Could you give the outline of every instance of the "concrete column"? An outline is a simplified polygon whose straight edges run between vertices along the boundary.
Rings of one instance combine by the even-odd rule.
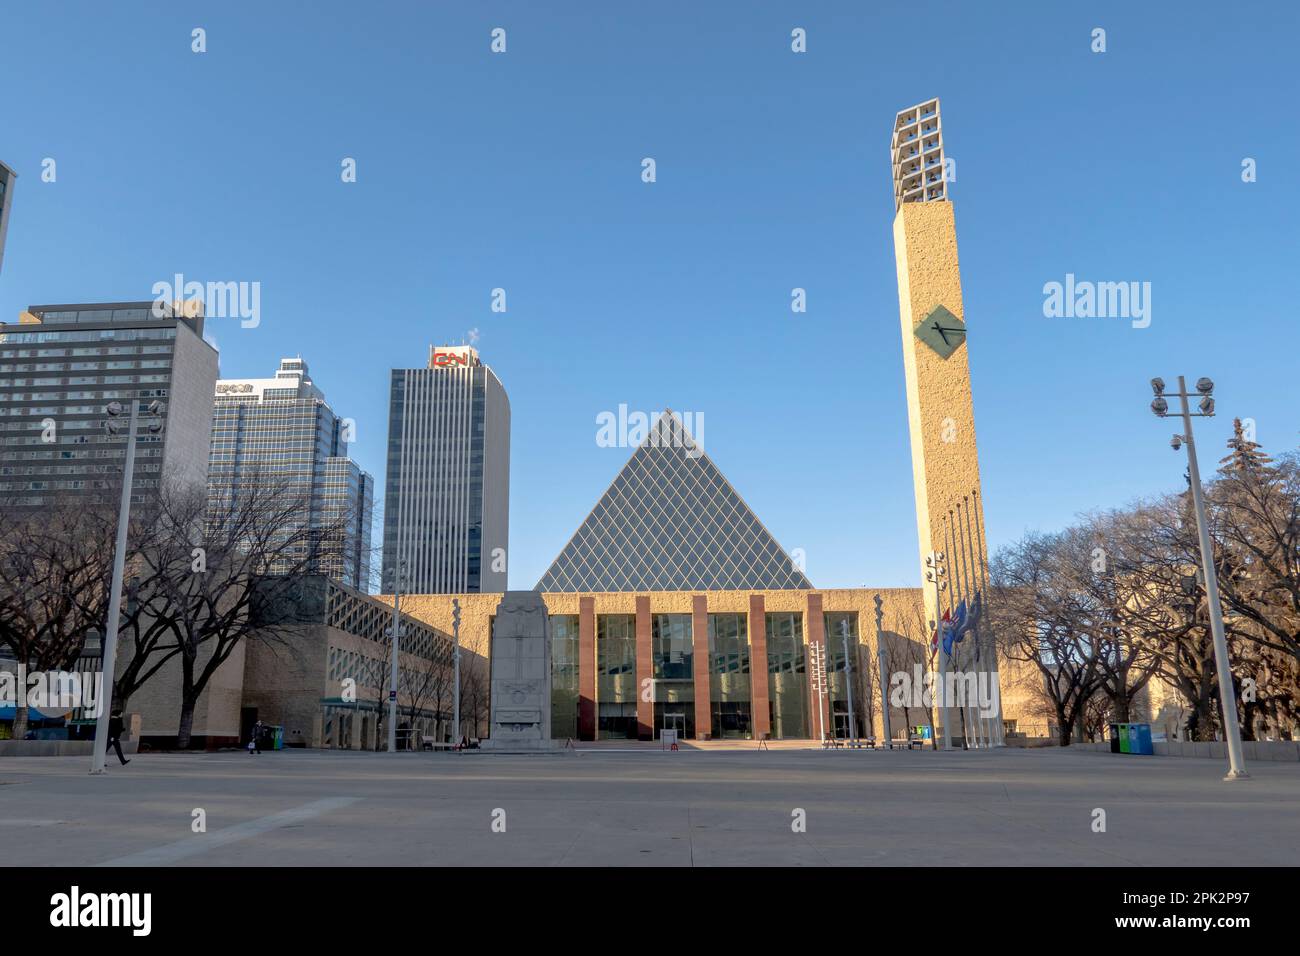
[[[653,685],[652,626],[649,596],[637,596],[635,600],[636,615],[635,621],[637,706],[638,740],[651,740],[654,736],[654,703],[651,691]]]
[[[692,636],[693,650],[694,704],[696,739],[709,739],[711,735],[710,667],[708,637],[707,596],[695,594],[692,598]]]
[[[756,740],[771,736],[771,720],[769,700],[769,679],[766,640],[765,602],[763,594],[751,594],[748,614],[751,680],[751,706],[753,730]]]
[[[820,647],[823,664],[828,666],[829,662],[824,632],[824,622],[822,594],[808,593],[806,603],[805,626],[807,649],[805,664],[808,688],[809,737],[817,740],[821,732],[827,737],[834,737],[830,714],[830,675],[826,673],[826,689],[821,698],[821,721],[819,725],[817,710],[819,705],[816,684],[813,674],[812,655],[814,646]]]
[[[578,713],[578,736],[580,740],[595,741],[597,734],[596,669],[596,629],[593,597],[579,597],[579,651],[578,670],[579,690]]]

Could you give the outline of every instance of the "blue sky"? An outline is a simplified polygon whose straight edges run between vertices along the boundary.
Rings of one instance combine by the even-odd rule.
[[[1214,377],[1220,417],[1199,424],[1208,472],[1238,415],[1255,418],[1260,443],[1277,452],[1300,441],[1293,338],[1300,257],[1300,143],[1294,49],[1300,18],[1294,3],[684,3],[36,3],[8,2],[0,47],[0,158],[20,172],[0,286],[0,314],[10,321],[29,303],[151,299],[152,283],[172,277],[262,283],[262,322],[212,321],[224,377],[268,376],[281,355],[302,355],[336,411],[359,422],[354,455],[382,484],[389,368],[424,365],[428,344],[458,342],[471,330],[513,401],[510,586],[531,588],[631,452],[596,446],[596,415],[614,409],[703,411],[707,451],[786,549],[804,548],[809,576],[818,587],[919,584],[893,248],[889,137],[895,111],[939,95],[950,156],[990,544],[1066,524],[1075,513],[1179,487],[1184,464],[1167,447],[1172,427],[1148,413],[1150,376]],[[1043,283],[1077,278],[1152,283],[1152,325],[1136,330],[1124,319],[1044,318]],[[790,312],[791,288],[807,289],[808,312]],[[790,52],[792,28],[807,29],[808,53]],[[489,52],[492,28],[506,29],[507,53]],[[357,159],[357,183],[340,182],[342,158]],[[192,28],[207,30],[207,53],[191,53]],[[506,289],[508,312],[491,312],[491,289]],[[641,182],[642,158],[656,159],[657,183]],[[1090,52],[1093,28],[1106,29],[1107,52]],[[1257,161],[1258,182],[1241,182],[1244,158]],[[57,181],[40,182],[44,158],[56,159]]]

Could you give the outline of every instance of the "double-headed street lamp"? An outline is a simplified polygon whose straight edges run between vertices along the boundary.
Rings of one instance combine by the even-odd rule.
[[[105,407],[108,418],[103,422],[106,435],[116,438],[125,426],[127,436],[108,613],[102,650],[101,666],[103,674],[103,688],[101,694],[101,710],[97,717],[90,774],[105,773],[106,751],[111,719],[115,664],[124,572],[124,563],[132,492],[137,424],[139,420],[138,400],[132,396],[128,419],[123,423],[123,405],[117,401],[111,402]],[[156,434],[162,429],[162,404],[154,400],[147,408],[149,433]]]
[[[1216,667],[1230,767],[1225,780],[1241,779],[1250,776],[1245,770],[1237,715],[1235,694],[1232,682],[1211,540],[1206,519],[1191,419],[1195,417],[1212,417],[1214,413],[1213,382],[1205,376],[1197,380],[1195,395],[1188,393],[1184,377],[1179,375],[1177,396],[1180,400],[1184,432],[1171,437],[1171,446],[1177,452],[1185,443],[1187,450],[1190,484],[1194,506],[1211,629],[1215,651]],[[1150,381],[1155,397],[1150,405],[1157,417],[1167,417],[1168,411],[1164,380],[1155,377]],[[1199,413],[1191,413],[1188,399],[1200,395]]]

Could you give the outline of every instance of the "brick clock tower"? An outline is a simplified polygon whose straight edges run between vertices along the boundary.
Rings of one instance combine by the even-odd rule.
[[[937,552],[943,553],[938,617],[957,616],[963,602],[968,615],[982,607],[987,565],[983,510],[953,206],[948,197],[949,167],[945,161],[939,105],[936,98],[897,113],[891,145],[896,214],[893,226],[922,581],[928,620],[936,620],[936,596],[929,557]],[[947,666],[996,672],[995,658],[984,626],[956,645]],[[979,721],[991,737],[1000,738],[990,722]],[[978,663],[973,659],[976,640],[981,644]]]

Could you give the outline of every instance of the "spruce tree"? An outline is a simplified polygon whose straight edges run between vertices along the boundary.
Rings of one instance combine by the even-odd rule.
[[[1258,474],[1260,469],[1269,467],[1272,463],[1272,459],[1262,451],[1261,445],[1245,437],[1241,419],[1234,418],[1234,435],[1226,443],[1231,453],[1220,460],[1220,472],[1240,476]]]

